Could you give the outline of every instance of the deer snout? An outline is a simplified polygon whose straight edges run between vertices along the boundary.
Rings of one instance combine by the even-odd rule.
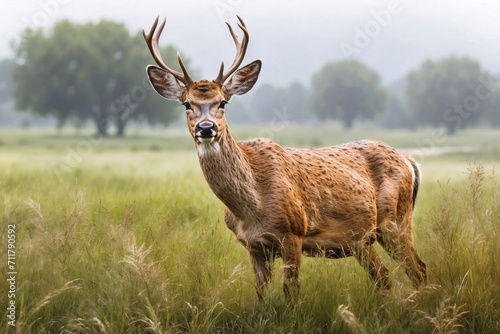
[[[218,130],[217,125],[214,123],[210,121],[202,121],[195,126],[195,135],[200,142],[204,142],[208,140],[212,141],[217,134]]]

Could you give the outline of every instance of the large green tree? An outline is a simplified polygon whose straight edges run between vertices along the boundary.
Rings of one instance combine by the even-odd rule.
[[[454,56],[437,61],[428,60],[418,69],[408,74],[408,81],[406,90],[409,106],[415,120],[422,124],[426,124],[436,127],[445,127],[448,134],[453,134],[458,130],[476,124],[485,110],[489,109],[491,90],[490,78],[489,74],[482,70],[478,62],[465,57],[458,57]]]
[[[124,25],[109,21],[102,21],[98,23],[76,24],[66,21],[60,21],[48,33],[41,30],[27,31],[22,35],[28,36],[15,46],[16,62],[12,70],[13,92],[16,108],[43,115],[54,115],[60,127],[69,121],[79,125],[91,120],[95,125],[97,133],[102,136],[107,135],[110,127],[114,126],[119,136],[123,135],[127,124],[132,120],[168,124],[181,113],[167,109],[176,108],[172,104],[162,103],[150,87],[146,77],[145,66],[153,62],[147,47],[139,34],[131,35]],[[167,61],[176,60],[175,51],[171,46],[162,50]]]
[[[386,94],[385,90],[381,84],[377,73],[358,61],[350,60],[326,64],[312,79],[312,84],[308,100],[309,109],[322,120],[330,118],[338,119],[343,123],[346,128],[351,128],[356,119],[372,119],[376,114],[381,112],[385,109],[386,99]]]

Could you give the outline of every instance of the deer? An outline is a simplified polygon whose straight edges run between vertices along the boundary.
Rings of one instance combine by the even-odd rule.
[[[373,246],[377,241],[391,258],[400,263],[412,283],[418,287],[426,281],[426,266],[415,250],[412,233],[413,212],[421,178],[421,170],[416,160],[399,152],[383,142],[363,140],[322,148],[284,148],[272,140],[261,138],[239,141],[232,136],[225,118],[226,107],[233,95],[242,95],[251,90],[258,78],[262,64],[261,60],[256,60],[240,68],[249,43],[249,33],[243,20],[237,16],[243,38],[238,38],[230,24],[226,23],[236,47],[236,56],[231,66],[225,71],[223,61],[215,80],[192,80],[178,51],[177,56],[182,73],[167,66],[161,57],[158,43],[166,22],[165,18],[158,29],[158,16],[149,33],[143,32],[146,43],[157,65],[149,65],[146,69],[149,80],[155,91],[165,99],[181,103],[186,108],[187,126],[194,141],[201,169],[208,184],[215,195],[224,205],[224,222],[248,252],[256,280],[256,292],[259,299],[263,299],[265,289],[271,280],[274,261],[280,257],[283,262],[283,290],[287,299],[296,300],[300,289],[299,273],[302,255],[335,259],[354,256],[371,278],[377,291],[388,291],[391,287],[389,272]]]

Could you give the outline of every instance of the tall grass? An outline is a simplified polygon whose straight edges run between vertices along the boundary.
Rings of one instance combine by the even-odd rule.
[[[18,162],[0,164],[1,246],[5,249],[8,224],[17,224],[17,320],[15,329],[9,326],[4,316],[0,320],[0,333],[215,333],[456,333],[465,332],[488,333],[500,332],[500,246],[500,189],[494,169],[472,164],[460,175],[434,181],[430,175],[421,188],[415,221],[416,247],[428,267],[429,283],[416,291],[396,264],[384,256],[396,286],[386,295],[374,290],[368,276],[354,259],[329,260],[305,258],[301,272],[302,289],[297,305],[288,305],[282,295],[280,261],[275,264],[275,273],[264,302],[260,303],[255,296],[253,274],[246,252],[236,241],[223,222],[222,206],[205,183],[194,156],[183,152],[131,153],[123,152],[108,157],[103,153],[90,154],[80,166],[58,178],[49,168],[50,162],[27,168]],[[7,286],[2,282],[0,308],[6,309]],[[6,260],[0,261],[0,272],[7,273]],[[447,162],[439,161],[440,168],[445,168]]]
[[[423,234],[426,244],[424,250],[433,261],[429,263],[429,270],[434,279],[441,287],[444,294],[442,301],[435,313],[435,317],[442,316],[443,312],[449,317],[461,315],[464,321],[456,326],[466,328],[468,332],[497,332],[500,328],[500,301],[496,296],[500,296],[500,288],[498,284],[500,277],[500,268],[498,260],[500,255],[500,190],[497,176],[494,167],[487,172],[481,164],[471,164],[468,168],[465,181],[455,183],[447,182],[439,185],[438,197],[436,202],[426,208],[426,212],[420,219],[429,219]],[[436,323],[437,328],[444,327],[440,332],[450,332],[446,320]],[[427,311],[429,319],[431,311]]]

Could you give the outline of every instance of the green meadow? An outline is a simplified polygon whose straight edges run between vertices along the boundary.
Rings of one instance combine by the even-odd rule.
[[[290,305],[282,294],[280,260],[275,263],[275,275],[262,303],[256,299],[252,269],[247,253],[223,223],[223,204],[211,192],[201,172],[192,140],[185,129],[133,133],[127,138],[98,138],[89,135],[49,131],[0,131],[0,237],[2,282],[0,286],[0,333],[377,333],[499,333],[500,326],[500,175],[495,169],[500,161],[500,130],[466,130],[451,138],[432,130],[407,131],[378,130],[360,126],[348,132],[333,125],[301,128],[287,125],[287,132],[280,128],[234,128],[235,138],[244,139],[265,134],[284,145],[299,147],[326,146],[363,138],[381,140],[413,154],[422,165],[423,179],[416,206],[414,229],[415,245],[428,269],[428,283],[415,291],[401,268],[376,246],[391,271],[394,288],[387,293],[376,292],[368,276],[353,258],[333,260],[304,258],[301,274],[302,287],[298,303]],[[8,309],[15,301],[15,312]]]

